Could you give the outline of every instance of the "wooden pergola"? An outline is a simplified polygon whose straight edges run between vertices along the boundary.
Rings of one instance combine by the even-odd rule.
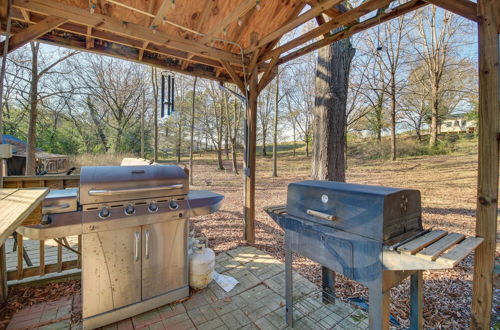
[[[246,122],[247,128],[247,147],[245,163],[245,196],[244,200],[245,238],[250,243],[254,242],[257,97],[277,73],[278,66],[334,42],[425,6],[430,3],[462,16],[477,23],[479,34],[479,151],[476,235],[484,238],[484,243],[476,250],[473,291],[472,327],[483,329],[489,328],[492,299],[493,276],[497,223],[500,128],[499,55],[500,1],[496,0],[428,0],[410,0],[404,3],[390,0],[364,0],[356,7],[348,8],[336,0],[117,0],[0,0],[0,16],[2,32],[10,36],[0,47],[10,52],[34,40],[54,45],[120,58],[186,74],[235,84],[248,99]],[[283,35],[310,20],[316,20],[318,27],[278,44]],[[342,28],[339,32],[331,33],[336,28]]]

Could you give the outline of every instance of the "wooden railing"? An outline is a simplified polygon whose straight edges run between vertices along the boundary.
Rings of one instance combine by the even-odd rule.
[[[39,240],[39,256],[38,254],[39,265],[24,267],[23,262],[24,244],[22,235],[17,234],[17,269],[13,270],[7,271],[7,281],[20,280],[31,277],[36,277],[51,273],[60,273],[66,270],[81,268],[81,257],[79,253],[81,252],[81,235],[78,236],[78,240],[76,252],[78,255],[76,260],[63,261],[63,251],[64,247],[60,244],[57,245],[57,263],[46,264],[45,248],[46,244],[44,240]],[[51,189],[61,189],[74,187],[78,187],[80,178],[79,175],[52,175],[48,176],[13,176],[3,177],[3,188],[20,188],[47,187]],[[40,210],[29,216],[31,224],[39,223],[41,219]],[[68,241],[64,238],[58,238],[59,242],[69,245]],[[74,250],[71,246],[69,250]]]

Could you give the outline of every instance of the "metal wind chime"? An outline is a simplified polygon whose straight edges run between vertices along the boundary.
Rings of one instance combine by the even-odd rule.
[[[174,76],[169,74],[165,77],[162,73],[161,78],[161,118],[163,118],[167,115],[170,116],[174,111],[174,98],[175,92],[174,94],[175,89],[174,88],[175,84],[174,80]],[[167,112],[165,115],[165,106],[167,106]],[[166,92],[165,90],[166,87]]]

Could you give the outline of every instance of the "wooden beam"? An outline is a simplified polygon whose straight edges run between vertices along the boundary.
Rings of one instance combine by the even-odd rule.
[[[217,60],[222,59],[235,64],[241,63],[241,56],[219,49],[206,46],[199,41],[187,40],[179,36],[169,34],[159,31],[153,33],[148,27],[118,20],[110,17],[95,13],[91,14],[88,10],[66,5],[60,2],[52,0],[14,0],[12,5],[16,8],[25,9],[43,14],[52,14],[69,20],[73,22],[90,26],[96,29],[102,30],[144,41],[177,49],[190,52],[200,56],[209,57]]]
[[[277,65],[276,67],[279,58],[280,57],[276,56],[272,58],[269,66],[264,73],[260,79],[258,84],[258,88],[259,92],[263,90],[267,85],[274,77],[277,70]]]
[[[344,25],[354,20],[358,19],[364,15],[375,10],[386,6],[394,0],[366,0],[359,6],[348,11],[347,12],[308,32],[303,34],[281,46],[271,51],[266,53],[262,60],[268,59],[276,55],[279,55],[285,52],[310,41],[334,29]]]
[[[149,42],[145,41],[142,46],[139,50],[138,60],[141,61],[143,58],[145,49],[148,47]]]
[[[425,6],[429,3],[422,0],[413,0],[394,8],[388,13],[383,13],[378,16],[359,23],[339,32],[308,45],[279,59],[278,64],[283,64],[292,60],[323,47],[337,41],[351,36],[355,34],[373,27],[410,12]],[[269,57],[266,54],[265,57]]]
[[[59,26],[67,21],[67,19],[54,16],[49,16],[38,23],[30,26],[16,34],[12,35],[9,39],[8,47],[8,51],[11,52],[34,40],[50,31]],[[0,42],[0,49],[3,49],[4,42]]]
[[[154,15],[154,19],[152,21],[150,25],[151,27],[156,26],[162,24],[163,17],[166,17],[168,11],[172,6],[172,0],[163,0],[162,4],[160,6],[156,15]]]
[[[489,329],[491,316],[493,287],[493,275],[496,245],[498,206],[499,168],[500,113],[500,82],[499,64],[500,56],[499,47],[500,19],[500,2],[496,0],[478,0],[478,13],[483,19],[478,25],[479,98],[479,134],[478,157],[478,189],[476,215],[476,236],[484,238],[483,243],[475,250],[472,307],[471,328],[476,329]]]
[[[245,86],[243,81],[238,75],[234,69],[233,69],[229,63],[225,61],[221,61],[221,63],[228,73],[232,79],[234,84],[244,93],[246,89],[246,86]]]
[[[249,243],[255,243],[255,185],[256,163],[256,148],[257,126],[257,111],[259,90],[258,89],[258,75],[257,66],[250,67],[250,72],[248,96],[248,108],[246,118],[247,131],[245,144],[246,146],[245,151],[246,151],[244,175],[245,179],[244,194],[244,208],[245,226],[244,239]],[[257,43],[257,33],[251,33],[251,43],[253,44]]]
[[[477,4],[471,1],[467,0],[425,0],[428,2],[436,6],[444,9],[471,20],[476,22],[480,22],[481,18],[477,14]]]
[[[245,50],[245,54],[252,53],[257,48],[263,47],[265,45],[278,39],[286,33],[314,18],[326,10],[342,2],[344,0],[327,0],[310,9],[310,10],[290,21],[280,27],[274,31],[268,34],[259,40],[257,44],[251,45]]]
[[[234,22],[240,17],[242,16],[250,10],[256,5],[256,0],[243,0],[229,13],[219,22],[217,23],[215,27],[204,36],[201,40],[202,44],[210,41],[212,37],[216,37],[220,33],[229,25]]]
[[[87,27],[86,44],[86,48],[89,49],[93,48],[95,44],[95,40],[92,37],[92,27],[88,26]]]

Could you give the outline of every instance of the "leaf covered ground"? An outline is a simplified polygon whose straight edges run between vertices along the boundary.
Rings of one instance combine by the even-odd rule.
[[[457,154],[450,155],[418,157],[395,161],[379,161],[349,162],[347,173],[347,182],[419,189],[422,196],[424,228],[442,229],[475,237],[475,211],[477,172],[477,154]],[[221,210],[212,215],[192,219],[192,227],[196,230],[197,234],[208,238],[210,246],[218,253],[246,243],[243,239],[243,177],[232,174],[230,161],[225,161],[226,171],[217,171],[213,160],[207,159],[194,165],[194,189],[208,189],[223,194],[225,198]],[[425,328],[467,328],[469,323],[472,291],[473,265],[473,256],[469,256],[456,267],[450,270],[424,272],[424,308]],[[257,169],[256,200],[256,241],[255,246],[284,261],[283,232],[262,209],[267,206],[285,204],[287,184],[295,181],[309,179],[310,167],[310,159],[303,156],[285,156],[278,160],[278,178],[271,177],[271,158],[258,158]],[[392,303],[391,310],[402,326],[408,326],[409,306],[409,281],[405,282],[391,290]],[[319,286],[321,282],[321,267],[310,260],[296,256],[294,260],[294,268]],[[340,276],[336,283],[337,294],[343,298],[358,296],[367,297],[367,289],[363,286]],[[494,294],[494,309],[493,314],[494,324],[498,324],[500,311],[500,289],[497,288]],[[500,250],[497,246],[496,257],[500,260]]]

